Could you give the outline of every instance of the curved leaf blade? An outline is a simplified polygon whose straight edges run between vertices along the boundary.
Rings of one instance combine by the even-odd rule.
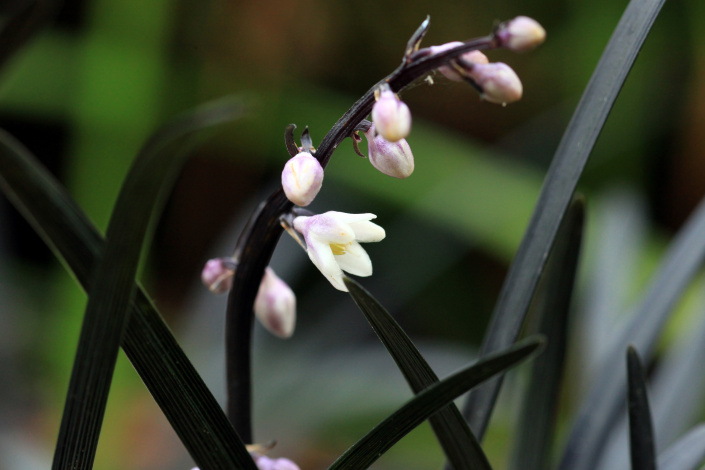
[[[440,380],[407,335],[396,321],[376,299],[358,283],[348,277],[344,277],[344,282],[350,294],[392,357],[414,393],[418,393]],[[428,419],[448,459],[456,470],[475,469],[491,469],[489,462],[477,440],[455,404],[452,403]]]
[[[125,352],[197,464],[202,468],[256,468],[244,446],[217,403],[159,315],[139,288],[136,298],[131,305],[132,311],[122,343]],[[21,144],[4,131],[0,130],[0,186],[12,202],[75,276],[87,292],[95,283],[90,273],[103,248],[104,243],[99,233],[64,189]]]
[[[532,338],[516,344],[504,351],[491,355],[423,390],[398,410],[380,423],[356,443],[329,467],[332,470],[367,468],[404,436],[432,415],[469,389],[496,374],[505,371],[538,350],[543,343],[542,339]]]
[[[627,349],[628,405],[630,440],[631,470],[656,470],[656,458],[654,444],[653,426],[647,393],[645,375],[639,356],[635,348],[631,346]]]
[[[631,67],[659,11],[665,0],[631,0],[613,34],[589,82],[555,154],[529,225],[500,293],[481,352],[485,354],[501,349],[515,340],[519,332],[562,219],[568,206],[586,162]],[[502,382],[500,376],[472,391],[463,407],[463,413],[478,438],[482,440]]]
[[[584,221],[584,202],[582,198],[576,198],[570,206],[557,235],[555,244],[552,250],[541,278],[531,309],[539,318],[539,333],[545,336],[547,340],[546,347],[543,353],[533,361],[530,381],[525,395],[516,438],[511,467],[516,470],[538,470],[550,468],[550,456],[566,352],[568,329],[568,318],[581,247]]]
[[[662,470],[695,470],[700,467],[705,459],[705,424],[701,424],[692,429],[658,456],[658,468]]]

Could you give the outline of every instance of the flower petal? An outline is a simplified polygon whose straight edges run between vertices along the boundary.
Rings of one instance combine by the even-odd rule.
[[[333,254],[329,244],[307,237],[307,251],[311,260],[314,264],[336,289],[344,291],[348,290],[345,286],[342,277],[342,271],[338,263]]]
[[[386,234],[384,229],[380,226],[372,222],[366,221],[361,221],[355,222],[349,224],[352,228],[355,234],[355,239],[360,242],[378,242],[385,238]]]
[[[351,226],[338,218],[327,213],[312,217],[308,221],[304,235],[314,237],[320,240],[330,243],[347,243],[354,240],[355,234]]]
[[[373,270],[371,261],[366,251],[356,242],[351,242],[346,248],[346,253],[343,255],[338,255],[334,256],[340,268],[345,271],[351,274],[364,277],[372,275]]]

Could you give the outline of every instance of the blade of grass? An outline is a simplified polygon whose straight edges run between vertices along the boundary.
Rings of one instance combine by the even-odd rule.
[[[537,470],[550,468],[550,459],[557,407],[562,380],[568,330],[568,316],[581,248],[584,219],[584,202],[582,198],[576,198],[569,208],[558,232],[555,243],[540,281],[531,309],[530,315],[536,315],[539,319],[539,333],[547,338],[546,350],[532,362],[531,378],[524,400],[516,438],[511,467],[516,470]]]
[[[428,418],[466,391],[492,376],[506,370],[537,351],[543,343],[542,339],[531,338],[516,344],[504,351],[491,355],[423,390],[398,410],[380,423],[358,441],[330,466],[330,470],[355,469],[366,469],[403,437]]]
[[[590,153],[632,65],[662,5],[665,0],[631,0],[613,34],[590,80],[553,159],[531,220],[503,286],[481,349],[483,355],[501,349],[515,340],[521,327],[560,224]],[[478,438],[483,438],[502,380],[501,376],[471,391],[463,409],[463,413]]]
[[[681,294],[688,285],[705,259],[705,200],[704,198],[671,244],[649,286],[626,325],[618,332],[606,351],[604,360],[589,392],[582,405],[566,445],[560,468],[564,470],[592,470],[603,449],[610,430],[618,420],[623,403],[626,384],[623,368],[612,359],[621,353],[628,344],[633,344],[647,358],[651,356],[659,334]]]
[[[387,349],[407,381],[415,395],[440,380],[407,335],[396,321],[372,295],[354,280],[344,276],[345,284],[351,296]],[[456,470],[477,469],[492,469],[482,449],[457,407],[452,403],[428,419],[448,459]]]
[[[700,467],[705,459],[705,424],[701,424],[692,429],[658,456],[658,468],[661,470],[695,470]]]
[[[139,288],[136,298],[131,305],[132,311],[122,343],[127,355],[197,464],[202,468],[255,468],[251,458],[215,400],[161,318]],[[94,282],[91,272],[103,249],[104,242],[99,234],[68,194],[22,145],[4,131],[0,131],[0,185],[13,203],[34,227],[56,254],[74,274],[86,291],[90,291]]]
[[[627,349],[628,407],[630,442],[631,465],[632,470],[656,470],[656,458],[654,446],[653,426],[647,393],[645,376],[639,356],[635,348],[631,346]]]

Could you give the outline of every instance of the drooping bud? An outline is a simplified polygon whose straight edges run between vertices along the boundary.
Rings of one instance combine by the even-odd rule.
[[[296,317],[296,300],[295,295],[289,286],[277,276],[271,268],[267,267],[259,288],[257,296],[255,300],[254,309],[255,315],[262,325],[273,334],[282,338],[287,338],[291,336],[294,330]]]
[[[286,163],[282,175],[282,186],[287,197],[290,201],[299,206],[307,206],[314,200],[321,188],[324,172],[322,167],[316,158],[307,152],[300,152]]]
[[[473,50],[465,53],[460,56],[465,63],[476,63],[485,64],[489,63],[489,60],[485,54],[477,50]],[[450,80],[462,83],[463,79],[459,73],[450,66],[445,65],[438,68],[438,71]],[[429,48],[434,55],[455,47],[462,45],[463,43],[458,41],[454,41],[438,46],[432,46]]]
[[[546,35],[545,29],[534,19],[524,16],[520,16],[501,24],[495,32],[495,36],[498,40],[500,45],[505,48],[517,52],[521,52],[528,51],[535,48],[544,42]]]
[[[255,460],[258,470],[300,470],[299,466],[292,461],[285,458],[281,458],[273,459],[266,456],[257,456]]]
[[[488,64],[476,64],[469,70],[468,74],[482,90],[481,96],[484,100],[494,103],[505,105],[512,102],[518,101],[522,97],[523,89],[522,84],[519,78],[512,68],[503,63],[490,63]]]
[[[411,114],[407,105],[403,102],[386,85],[386,88],[380,88],[378,95],[377,100],[372,110],[371,116],[379,134],[383,136],[388,142],[395,142],[407,137],[410,131],[411,125]]]
[[[236,265],[235,261],[231,258],[217,258],[207,261],[202,271],[201,278],[204,285],[213,293],[218,294],[228,292],[232,286],[234,272]]]
[[[409,145],[405,138],[395,142],[389,142],[380,135],[375,135],[375,127],[374,123],[365,134],[368,142],[368,156],[370,161],[375,168],[386,175],[401,179],[406,178],[412,174],[414,169],[414,159]]]

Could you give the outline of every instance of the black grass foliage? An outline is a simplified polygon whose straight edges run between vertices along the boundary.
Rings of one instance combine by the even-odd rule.
[[[628,390],[627,396],[629,425],[631,465],[632,470],[656,470],[656,459],[654,441],[653,427],[647,392],[645,374],[638,354],[635,348],[631,346],[627,349],[627,368]]]
[[[330,470],[365,469],[371,465],[397,442],[403,437],[432,415],[468,390],[496,374],[507,370],[539,350],[543,343],[543,339],[535,337],[517,343],[504,351],[487,356],[474,364],[430,386],[419,393],[397,411],[384,420],[358,441],[330,466]]]
[[[526,232],[503,286],[481,349],[483,355],[498,350],[515,341],[527,312],[559,227],[573,195],[578,181],[599,134],[640,49],[662,5],[665,0],[631,0],[613,34],[600,60],[560,143],[546,177],[543,188]],[[476,389],[470,394],[463,409],[463,413],[478,438],[482,440],[502,382],[500,377]]]
[[[568,320],[574,283],[576,277],[581,246],[584,222],[584,199],[576,198],[570,206],[558,232],[555,243],[540,281],[530,311],[530,316],[538,320],[538,332],[547,338],[544,352],[532,362],[531,377],[523,402],[523,406],[516,436],[511,468],[515,470],[538,470],[550,468],[551,445],[553,441],[561,385],[563,376],[568,330]]]
[[[196,462],[202,468],[255,468],[254,463],[207,388],[176,342],[168,328],[142,291],[138,289],[137,296],[130,304],[131,313],[122,345],[129,358]],[[67,193],[21,144],[4,131],[0,131],[0,185],[9,198],[58,256],[75,275],[83,287],[90,292],[95,280],[91,274],[104,246],[101,236]],[[240,108],[231,103],[221,103],[209,111],[204,110],[178,122],[182,131],[195,130],[235,117]],[[177,137],[180,132],[166,132],[161,135]]]
[[[392,357],[414,393],[418,393],[440,380],[407,335],[396,321],[372,295],[354,280],[344,276],[344,281],[352,297]],[[455,404],[451,403],[429,419],[431,425],[449,461],[456,470],[483,469],[492,469],[481,447]]]

